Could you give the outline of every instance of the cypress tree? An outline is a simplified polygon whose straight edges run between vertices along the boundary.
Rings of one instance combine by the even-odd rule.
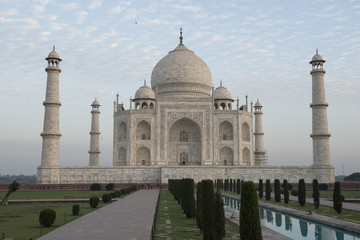
[[[194,218],[195,216],[195,208],[194,189],[194,180],[189,178],[185,178],[187,179],[183,179],[184,185],[184,190],[183,188],[184,194],[183,201],[183,206],[184,214],[185,212],[187,218]]]
[[[335,182],[333,193],[333,207],[335,211],[339,214],[341,213],[342,209],[342,202],[341,195],[340,182],[336,181],[338,182]]]
[[[232,187],[233,183],[233,181],[234,180],[230,179],[230,192],[232,192],[232,191],[233,185]]]
[[[266,179],[266,185],[265,196],[266,200],[270,200],[271,198],[271,190],[272,192],[270,181],[269,179]]]
[[[320,202],[320,197],[319,188],[318,181],[319,180],[315,179],[313,181],[313,194],[314,206],[317,210],[319,208]]]
[[[281,202],[280,186],[280,182],[279,179],[275,179],[274,183],[275,197],[275,201],[277,202]]]
[[[306,190],[305,183],[304,179],[300,179],[299,181],[298,190],[298,201],[300,206],[303,207],[305,205],[306,201]]]
[[[224,236],[225,238],[225,221],[224,208],[224,204],[219,191],[216,191],[215,195],[214,206],[214,219],[216,219],[216,221],[214,223],[215,235],[215,239],[217,240],[221,240]]]
[[[237,194],[240,194],[240,179],[237,179],[237,185],[236,183],[237,189]]]
[[[206,240],[214,240],[215,238],[214,223],[214,192],[213,181],[211,180],[202,180],[202,191],[201,193],[202,197],[201,202],[202,200],[202,217],[203,235],[203,239]]]
[[[242,184],[241,195],[240,218],[240,240],[247,240],[249,239],[254,240],[258,240],[262,239],[262,235],[260,223],[259,209],[258,204],[258,199],[255,186],[253,182],[245,182]]]
[[[285,179],[283,182],[284,196],[284,200],[285,204],[288,204],[289,200],[289,192],[288,185],[288,181]]]
[[[196,203],[196,220],[198,228],[199,228],[201,233],[202,233],[202,228],[203,230],[202,223],[202,183],[200,182],[198,182],[197,186]]]
[[[263,198],[263,180],[261,179],[259,179],[258,190],[259,188],[258,192],[260,200],[261,199]]]

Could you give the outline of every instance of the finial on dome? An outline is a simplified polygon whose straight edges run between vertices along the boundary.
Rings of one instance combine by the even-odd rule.
[[[180,44],[183,44],[183,40],[182,31],[182,27],[180,27],[180,35],[179,40],[180,38]]]
[[[316,54],[318,54],[318,48],[316,48]]]
[[[144,86],[146,86],[146,77],[144,80]]]
[[[220,86],[222,86],[222,80],[220,80]]]
[[[55,45],[53,45],[53,51],[55,51]]]

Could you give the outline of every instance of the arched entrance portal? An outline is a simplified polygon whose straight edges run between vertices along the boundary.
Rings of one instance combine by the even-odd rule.
[[[169,165],[201,165],[201,131],[199,125],[195,122],[187,118],[182,118],[174,123],[171,127],[169,131],[168,138],[168,158],[167,160]]]

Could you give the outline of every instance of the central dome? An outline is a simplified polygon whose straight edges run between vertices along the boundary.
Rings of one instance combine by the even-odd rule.
[[[157,63],[152,72],[151,79],[151,87],[155,92],[157,87],[158,95],[176,97],[209,97],[212,84],[212,78],[210,70],[206,63],[193,52],[186,47],[181,42],[174,50],[170,51],[168,55],[163,58]]]

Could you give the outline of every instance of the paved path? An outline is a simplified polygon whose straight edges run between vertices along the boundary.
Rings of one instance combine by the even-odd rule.
[[[139,190],[124,198],[119,199],[112,203],[75,220],[63,226],[58,228],[38,239],[44,240],[49,239],[53,240],[74,239],[80,240],[97,239],[117,239],[136,240],[151,239],[151,233],[157,198],[158,198],[159,190]]]

